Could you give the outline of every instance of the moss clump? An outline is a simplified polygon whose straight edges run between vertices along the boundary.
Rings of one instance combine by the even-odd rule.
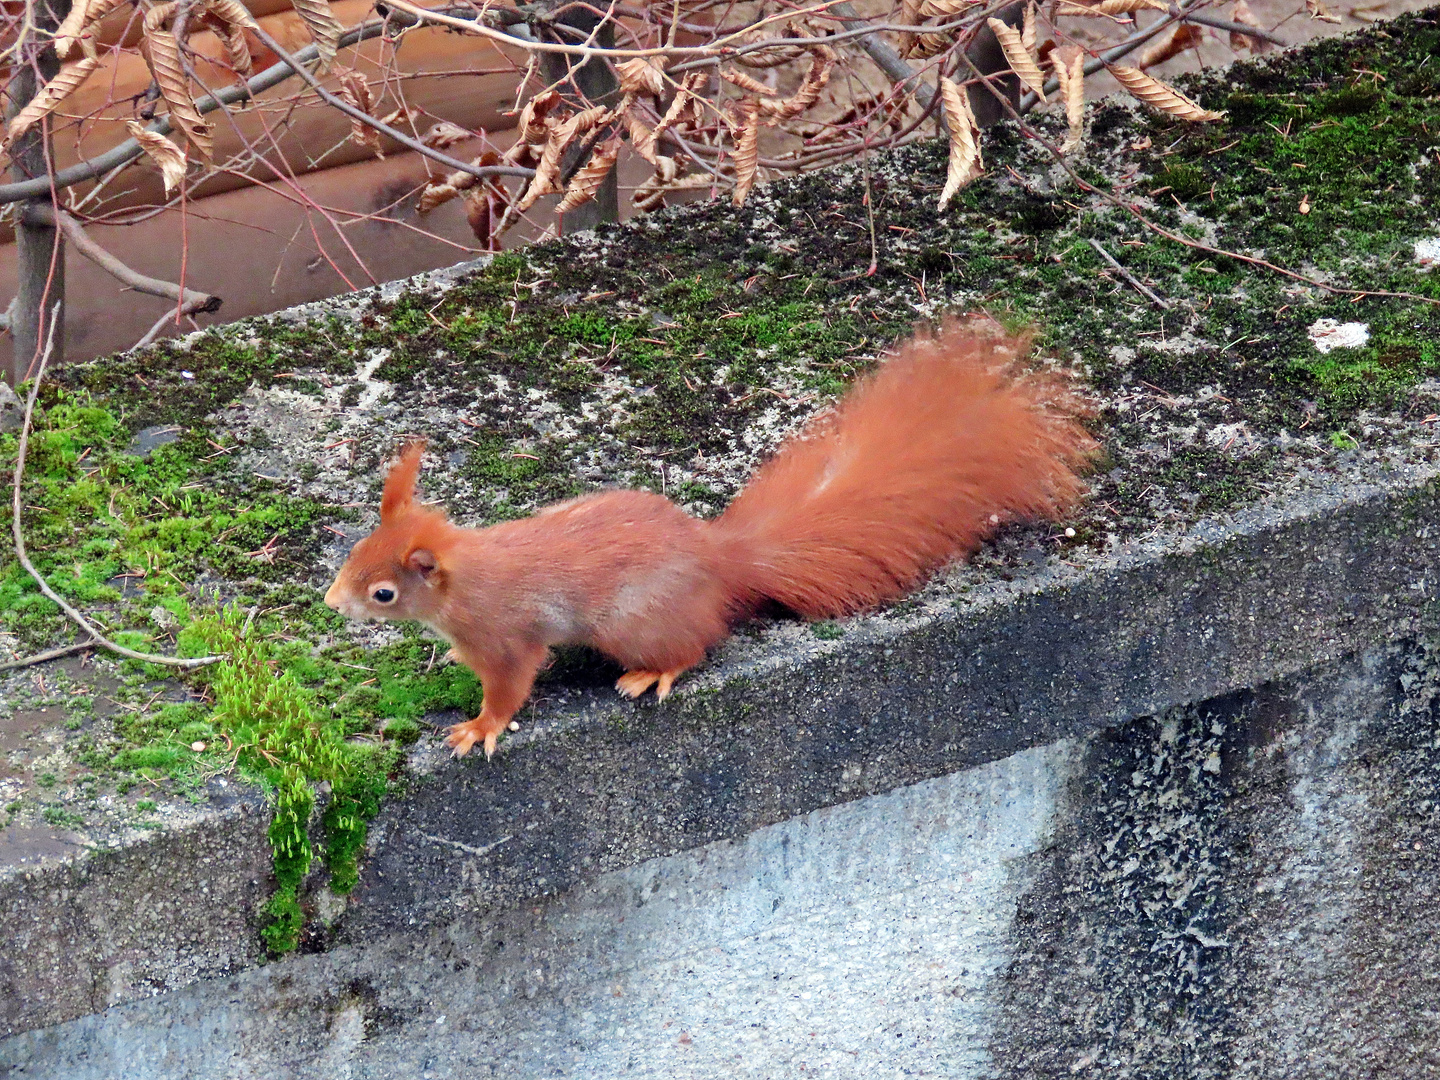
[[[227,750],[244,770],[259,778],[274,794],[274,816],[269,830],[277,887],[265,910],[271,921],[260,930],[269,950],[279,955],[298,946],[304,920],[297,893],[313,859],[307,825],[314,805],[314,785],[323,781],[331,786],[331,799],[322,820],[326,840],[325,859],[333,892],[347,893],[358,880],[357,861],[368,827],[386,787],[386,777],[396,764],[395,751],[384,746],[347,743],[342,721],[320,703],[291,670],[281,669],[270,647],[247,631],[245,614],[233,608],[196,620],[179,638],[181,655],[225,654],[226,660],[196,672],[196,681],[210,691],[215,703],[207,721],[226,736]]]

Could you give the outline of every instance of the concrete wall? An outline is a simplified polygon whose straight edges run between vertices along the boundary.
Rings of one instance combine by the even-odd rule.
[[[1084,738],[1061,740],[949,775],[807,814],[730,840],[602,875],[585,886],[507,912],[286,961],[0,1042],[11,1077],[779,1076],[1134,1077],[1423,1077],[1440,1069],[1434,1014],[1440,1002],[1440,947],[1432,930],[1439,856],[1440,728],[1437,652],[1410,642],[1375,649],[1288,680],[1171,710]]]

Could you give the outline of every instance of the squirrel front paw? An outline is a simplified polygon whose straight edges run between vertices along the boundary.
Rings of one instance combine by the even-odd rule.
[[[446,739],[447,744],[453,748],[453,755],[457,758],[465,756],[477,742],[482,742],[487,760],[493,757],[497,744],[499,734],[506,729],[506,721],[487,717],[483,714],[471,721],[452,725]]]

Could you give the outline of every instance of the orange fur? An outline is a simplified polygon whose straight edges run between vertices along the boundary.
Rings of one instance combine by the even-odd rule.
[[[1013,374],[1013,362],[1028,343],[988,338],[952,323],[934,337],[922,335],[778,452],[716,522],[699,522],[658,494],[612,490],[557,504],[525,519],[478,530],[461,528],[413,498],[423,444],[409,444],[386,479],[379,529],[357,544],[325,598],[328,604],[355,617],[419,619],[451,641],[457,658],[478,673],[485,692],[481,716],[452,728],[449,741],[459,756],[481,741],[487,753],[526,698],[551,645],[575,643],[596,647],[628,668],[620,690],[637,695],[656,682],[663,690],[730,633],[731,626],[769,598],[811,618],[844,615],[904,595],[945,562],[974,551],[1002,520],[1060,515],[1083,489],[1075,471],[1096,451],[1095,442],[1072,417],[1075,405],[1053,377]]]

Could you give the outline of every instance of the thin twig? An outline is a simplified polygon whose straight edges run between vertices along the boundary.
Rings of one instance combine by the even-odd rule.
[[[462,161],[433,148],[357,108],[326,89],[296,56],[292,56],[279,42],[257,25],[246,28],[283,61],[289,65],[312,90],[333,108],[385,135],[411,150],[456,170],[484,179],[492,175],[504,175],[533,176],[534,170],[517,167],[481,167]]]
[[[72,216],[47,204],[36,204],[25,208],[24,215],[28,223],[60,227],[67,238],[78,252],[118,280],[138,292],[180,302],[191,311],[212,313],[219,310],[223,302],[220,296],[203,293],[140,273],[122,262],[114,255],[99,245],[85,230],[80,222]]]
[[[1123,266],[1095,239],[1089,237],[1088,242],[1109,265],[1124,278],[1124,280],[1154,304],[1163,310],[1168,310],[1170,305],[1142,283],[1129,271]]]
[[[177,658],[135,651],[110,641],[82,614],[52,590],[30,561],[25,548],[22,525],[22,481],[34,409],[53,346],[54,327],[58,319],[58,304],[52,317],[51,328],[28,397],[18,444],[13,483],[12,528],[17,559],[38,585],[42,593],[93,638],[91,644],[108,649],[123,656],[145,662],[191,670],[226,659],[226,655],[215,655],[197,658]]]
[[[1199,12],[1187,12],[1183,20],[1242,35],[1267,42],[1283,48],[1289,48],[1291,43],[1280,37],[1259,27],[1227,20]]]
[[[0,185],[0,205],[48,195],[55,191],[62,190],[112,171],[141,156],[145,152],[136,139],[130,138],[91,159],[79,162],[46,176]],[[254,76],[245,83],[225,87],[214,94],[198,98],[195,102],[196,111],[204,115],[230,104],[250,99],[290,78],[297,71],[289,61],[282,60]],[[533,177],[533,170],[510,166],[477,167],[463,163],[426,147],[425,155],[480,178],[503,175]],[[381,35],[386,31],[387,23],[382,20],[365,23],[341,35],[338,47],[345,48]],[[319,57],[318,48],[312,44],[296,51],[291,58],[296,64],[311,63]],[[151,123],[145,130],[166,136],[173,130],[168,115]],[[472,7],[456,5],[452,10],[472,12]]]
[[[48,650],[31,656],[0,663],[0,671],[16,669],[34,665],[96,647],[98,643],[94,639]]]

